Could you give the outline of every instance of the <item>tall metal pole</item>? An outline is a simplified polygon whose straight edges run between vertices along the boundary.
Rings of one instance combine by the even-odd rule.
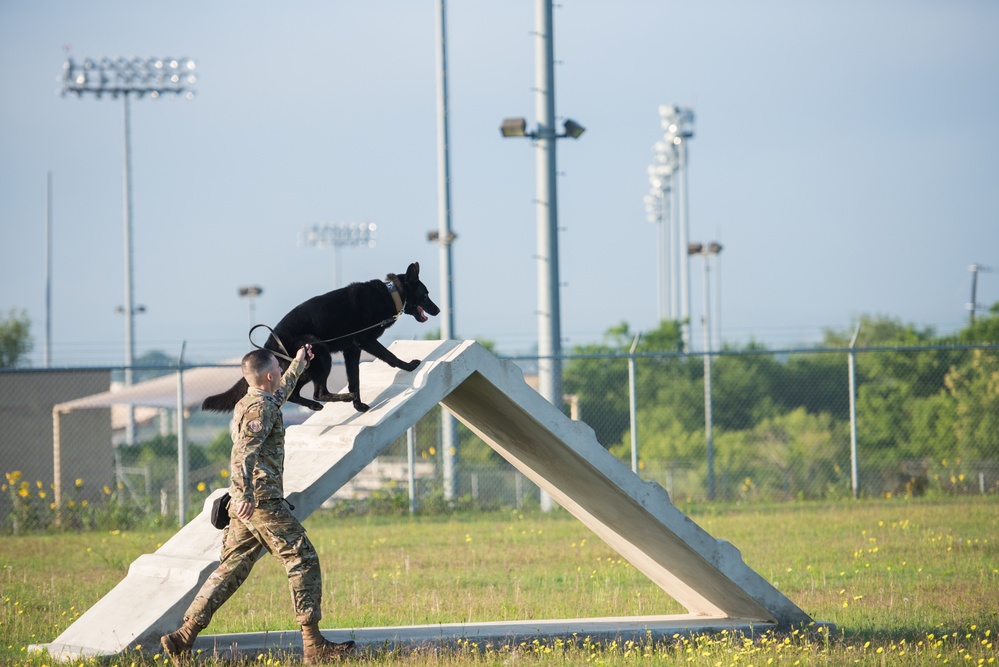
[[[657,225],[657,320],[676,319],[672,312],[675,308],[670,297],[671,291],[675,292],[676,288],[670,274],[673,263],[670,258],[672,240],[670,228],[670,195],[672,190],[671,181],[674,168],[672,157],[672,144],[668,144],[664,141],[657,141],[654,146],[657,161],[647,168],[651,190],[644,198],[647,217],[648,221]]]
[[[668,219],[667,210],[667,195],[664,190],[658,199],[660,208],[660,213],[657,228],[657,288],[658,304],[657,315],[660,322],[668,318],[669,308],[669,287],[668,283],[669,261]]]
[[[670,266],[671,275],[670,279],[671,293],[670,301],[671,307],[671,320],[676,321],[682,317],[680,308],[681,270],[686,274],[687,269],[683,259],[685,252],[686,245],[681,245],[681,239],[679,231],[680,225],[679,202],[680,196],[671,194],[668,211],[670,244],[672,248]],[[679,169],[675,169],[671,175],[671,193],[679,192]]]
[[[707,500],[715,500],[715,484],[712,397],[711,380],[712,368],[710,313],[710,260],[712,256],[717,256],[723,248],[717,241],[706,244],[692,243],[687,246],[684,256],[700,255],[704,264],[702,317],[704,380],[705,425],[707,480]]]
[[[973,327],[975,323],[977,304],[977,281],[979,268],[979,264],[971,264],[969,268],[972,275],[971,290],[971,299],[968,305],[968,309],[970,314],[970,323]]]
[[[710,254],[702,254],[704,269],[703,304],[703,334],[704,356],[703,360],[704,368],[705,418],[707,473],[707,492],[708,500],[715,500],[715,482],[712,401],[711,376],[712,361],[710,337],[709,308],[709,268]]]
[[[563,402],[559,285],[559,274],[556,177],[556,142],[559,137],[579,138],[586,129],[571,119],[564,120],[565,133],[560,134],[555,131],[554,86],[554,56],[551,0],[536,0],[535,60],[537,129],[527,133],[525,118],[505,118],[500,128],[503,137],[530,137],[536,143],[536,202],[538,293],[538,357],[539,393],[557,408],[562,409]],[[543,490],[540,495],[541,507],[546,511],[552,508],[553,501]]]
[[[538,314],[539,391],[542,396],[557,408],[562,406],[562,380],[557,216],[555,103],[554,92],[554,64],[552,0],[536,0],[536,34],[535,68],[536,78],[537,157],[536,172],[537,178]],[[549,511],[553,505],[552,497],[542,491],[540,500],[542,510]]]
[[[689,216],[687,140],[693,137],[694,112],[690,109],[674,105],[660,105],[659,111],[664,132],[662,153],[668,156],[669,164],[674,167],[670,175],[671,190],[677,194],[671,203],[675,208],[675,214],[671,215],[671,240],[674,248],[673,279],[670,286],[674,289],[672,303],[674,308],[679,307],[679,313],[672,319],[680,319],[682,336],[685,349],[690,349],[690,274],[688,253],[689,237]]]
[[[124,382],[127,387],[133,384],[133,369],[135,352],[134,339],[134,318],[135,312],[133,292],[133,262],[131,180],[130,145],[130,110],[129,95],[122,95],[123,105],[123,124],[124,132],[123,153],[124,171],[123,194],[124,252],[125,277],[124,298],[125,333],[125,361]],[[134,406],[127,405],[125,444],[135,444]]]
[[[451,243],[454,239],[451,229],[451,208],[450,183],[446,23],[446,0],[438,0],[436,16],[437,38],[437,124],[438,146],[438,199],[439,215],[438,238],[440,274],[441,322],[441,338],[448,341],[454,337],[453,276]],[[458,440],[457,420],[445,409],[441,407],[441,446],[443,465],[443,491],[445,500],[453,500],[457,494],[458,482],[456,459]]]
[[[685,349],[690,349],[690,294],[689,255],[685,250],[689,243],[689,218],[687,178],[687,146],[685,140],[681,140],[678,147],[678,163],[677,176],[679,180],[678,187],[678,212],[680,217],[678,221],[679,233],[678,245],[680,258],[680,317],[682,321],[682,337]]]
[[[47,171],[46,198],[46,222],[45,245],[45,292],[46,314],[44,358],[44,367],[48,369],[51,365],[51,347],[52,279],[52,171]]]

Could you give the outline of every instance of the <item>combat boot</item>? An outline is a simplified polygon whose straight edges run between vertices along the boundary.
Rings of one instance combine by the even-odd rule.
[[[353,652],[355,647],[355,641],[349,641],[341,643],[331,642],[325,639],[320,632],[317,624],[302,625],[303,647],[303,664],[308,665],[320,664],[337,660]]]
[[[185,619],[184,623],[181,628],[174,632],[161,637],[160,642],[164,651],[175,665],[180,665],[191,656],[191,652],[195,639],[203,627],[198,625],[192,620]]]

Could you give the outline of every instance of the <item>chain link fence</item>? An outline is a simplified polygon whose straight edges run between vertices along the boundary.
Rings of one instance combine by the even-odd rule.
[[[590,425],[599,441],[645,479],[658,481],[676,502],[747,502],[845,498],[999,493],[999,345],[964,346],[724,351],[711,354],[654,353],[570,355],[563,358],[565,413]],[[198,513],[211,490],[228,485],[228,416],[192,411],[179,421],[177,404],[135,408],[131,416],[123,406],[77,408],[80,398],[107,391],[122,369],[0,370],[0,458],[5,475],[0,496],[0,530],[8,533],[63,528],[123,528],[153,524],[176,525],[180,506],[187,520]],[[445,498],[438,406],[324,505],[326,511],[395,513],[538,507],[538,489],[461,424],[455,456],[457,487]],[[227,388],[239,370],[231,366],[184,367],[183,376]],[[178,368],[135,369],[140,379],[176,387]],[[178,503],[178,433],[182,429],[186,443],[186,503]],[[288,425],[303,422],[312,412],[289,405],[284,416]],[[513,358],[533,383],[537,358]]]

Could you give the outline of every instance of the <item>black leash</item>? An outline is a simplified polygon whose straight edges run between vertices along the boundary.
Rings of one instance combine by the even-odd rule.
[[[273,354],[290,362],[294,360],[285,346],[279,337],[272,328],[264,324],[256,324],[249,331],[248,337],[252,346],[258,349],[265,349],[264,347],[255,343],[252,338],[252,335],[255,330],[262,327],[268,330],[270,334],[275,340],[280,348],[281,352],[270,350]],[[313,344],[322,344],[350,337],[380,326],[386,326],[398,319],[402,312],[375,324],[344,335],[314,342]]]

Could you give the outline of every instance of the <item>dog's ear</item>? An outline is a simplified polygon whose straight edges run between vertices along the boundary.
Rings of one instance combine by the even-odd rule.
[[[418,280],[420,267],[418,262],[413,262],[408,266],[406,277],[410,280]]]

